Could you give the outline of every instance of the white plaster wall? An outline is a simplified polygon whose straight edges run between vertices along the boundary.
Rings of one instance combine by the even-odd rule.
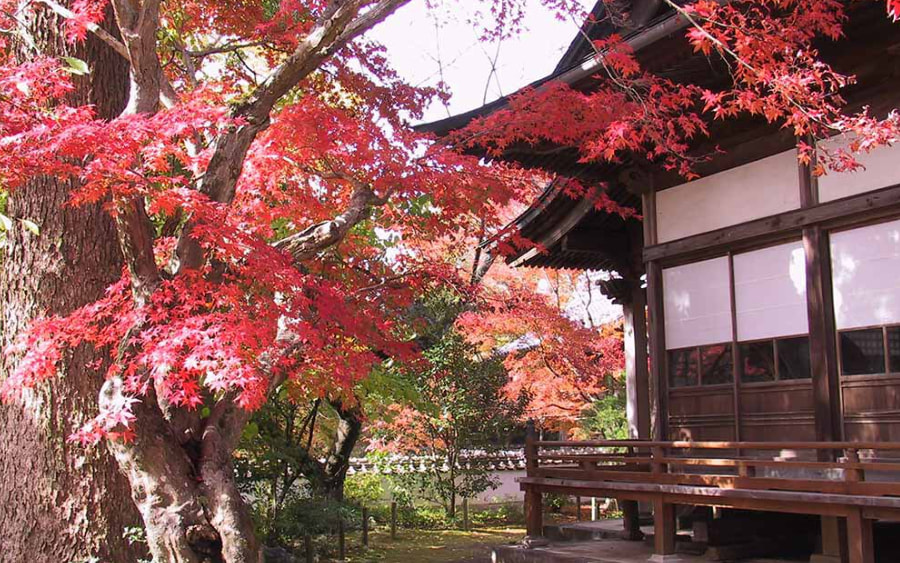
[[[734,255],[735,301],[738,339],[743,341],[808,333],[808,317],[806,296],[805,253],[801,240],[741,254]]]
[[[662,243],[777,214],[800,207],[799,177],[796,153],[794,149],[684,184],[658,192],[656,196],[658,242]]]
[[[722,342],[732,340],[730,287],[728,257],[721,257],[663,270],[664,311],[666,344],[667,350]]]
[[[525,470],[522,471],[499,471],[494,473],[494,477],[498,479],[499,483],[495,488],[482,492],[471,502],[474,504],[485,504],[505,502],[524,501],[524,494],[520,489],[520,485],[516,482],[516,478],[525,477]]]
[[[900,322],[900,220],[830,234],[834,301],[837,329],[844,329]]]
[[[900,184],[900,145],[880,147],[869,153],[855,155],[856,160],[863,165],[864,169],[852,172],[838,172],[830,171],[825,175],[818,178],[819,202],[825,202],[863,193],[881,188]],[[850,143],[845,139],[830,140],[826,146],[846,146]]]

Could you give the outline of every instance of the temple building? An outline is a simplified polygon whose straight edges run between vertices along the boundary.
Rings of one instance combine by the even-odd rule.
[[[555,181],[516,222],[521,234],[539,245],[506,258],[515,266],[602,270],[615,274],[602,289],[625,309],[628,409],[631,463],[595,452],[569,458],[571,471],[543,469],[538,455],[523,486],[534,503],[547,491],[613,496],[652,504],[656,522],[656,560],[664,561],[677,551],[676,507],[712,506],[739,511],[785,512],[821,518],[812,561],[870,563],[892,548],[873,533],[873,522],[900,521],[900,467],[890,461],[900,450],[900,146],[883,147],[858,157],[864,169],[820,176],[798,160],[794,135],[753,117],[712,122],[710,136],[697,141],[692,151],[704,155],[719,146],[723,151],[697,167],[702,177],[691,182],[635,155],[615,164],[582,161],[574,147],[514,146],[503,157],[602,189],[619,204],[636,209],[642,220],[599,210],[589,198],[573,199]],[[575,39],[553,74],[531,85],[535,88],[556,80],[588,93],[598,82],[599,58],[589,41],[620,32],[647,70],[668,79],[715,88],[730,81],[727,68],[695,52],[684,36],[688,23],[662,1],[633,0],[629,27],[620,28],[604,17],[602,1],[595,10],[596,21]],[[868,106],[878,116],[900,105],[900,29],[885,16],[883,3],[863,2],[851,5],[843,39],[821,45],[821,54],[841,72],[856,75],[859,82],[844,91],[850,109]],[[476,110],[422,127],[442,136],[507,105],[505,97]],[[529,534],[541,534],[532,506]],[[532,443],[549,451],[561,444]]]

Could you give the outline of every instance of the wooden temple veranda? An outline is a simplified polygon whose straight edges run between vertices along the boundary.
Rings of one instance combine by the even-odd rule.
[[[713,123],[711,136],[692,148],[700,155],[720,146],[724,152],[698,167],[702,178],[689,182],[635,156],[616,164],[582,163],[576,151],[565,147],[521,146],[508,149],[505,158],[605,189],[618,203],[637,209],[644,221],[599,211],[590,199],[570,199],[555,182],[516,222],[521,234],[545,250],[525,250],[507,259],[516,266],[604,270],[615,275],[601,289],[625,309],[629,442],[548,442],[530,438],[527,445],[526,505],[529,535],[541,535],[541,496],[547,492],[614,497],[653,507],[656,561],[677,557],[676,515],[711,506],[726,510],[794,514],[817,519],[812,561],[871,563],[894,546],[873,541],[873,522],[900,522],[900,147],[883,147],[860,157],[864,171],[818,177],[798,161],[792,134],[750,118]],[[597,61],[588,40],[619,32],[635,50],[643,66],[661,76],[714,88],[728,79],[727,69],[694,52],[684,38],[685,22],[658,0],[633,0],[630,28],[616,29],[603,15],[601,2],[595,10],[599,20],[574,41],[554,74],[532,86],[558,79],[587,92],[597,83]],[[876,115],[900,106],[900,33],[884,16],[881,4],[854,3],[841,42],[823,44],[820,52],[842,72],[856,75],[859,82],[844,93],[851,108],[869,106]],[[507,104],[504,98],[482,108],[422,127],[441,136]],[[636,504],[626,503],[627,535],[638,537]]]

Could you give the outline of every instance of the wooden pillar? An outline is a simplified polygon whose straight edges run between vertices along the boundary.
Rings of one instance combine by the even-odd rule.
[[[675,554],[676,524],[674,509],[674,505],[664,502],[661,496],[653,500],[654,510],[654,555],[649,561],[660,562],[670,560],[670,556]]]
[[[847,531],[849,563],[874,563],[875,559],[872,524],[872,520],[863,517],[862,512],[860,507],[853,507],[847,517]]]
[[[649,332],[650,366],[650,386],[652,391],[650,395],[651,409],[651,421],[652,429],[651,436],[656,440],[664,441],[668,439],[668,411],[667,407],[668,393],[667,385],[666,356],[662,275],[662,269],[659,263],[655,261],[647,262],[647,289]]]
[[[802,237],[805,254],[807,300],[810,352],[810,364],[814,405],[815,436],[818,441],[832,441],[842,439],[842,416],[840,408],[840,387],[838,375],[830,250],[827,234],[818,226],[803,229]],[[811,563],[841,563],[842,551],[846,554],[846,535],[840,518],[832,516],[822,516],[820,521],[821,539],[821,552],[811,557]],[[812,173],[812,165],[800,164],[798,168],[801,206],[809,207],[818,204],[818,189],[816,176]],[[819,461],[834,461],[834,452],[818,450]]]
[[[526,529],[527,539],[530,539],[542,537],[543,531],[542,508],[542,496],[538,489],[533,486],[527,486],[525,493],[525,509]]]
[[[543,536],[542,505],[542,495],[539,488],[532,485],[525,485],[525,495],[524,502],[526,525],[526,542],[533,541]],[[537,439],[534,421],[529,419],[526,428],[525,453],[526,463],[526,476],[531,477],[537,476],[538,470],[538,448],[536,443]]]
[[[662,271],[661,265],[656,261],[645,262],[647,315],[650,372],[649,377],[649,416],[651,428],[647,437],[658,440],[666,440],[668,436],[666,353],[664,330]],[[658,241],[656,210],[656,194],[651,181],[643,182],[642,190],[636,190],[641,194],[643,219],[642,248],[655,245]]]
[[[836,348],[834,310],[830,261],[830,250],[827,236],[820,227],[811,227],[803,230],[803,240],[806,258],[808,319],[809,323],[810,362],[815,410],[815,421],[816,439],[825,441],[840,440],[842,435]],[[828,452],[822,452],[827,456]]]
[[[640,280],[633,280],[629,289],[628,299],[623,300],[626,385],[627,398],[626,411],[630,439],[650,439],[650,402],[648,353],[646,311],[646,294],[644,289],[640,287]]]

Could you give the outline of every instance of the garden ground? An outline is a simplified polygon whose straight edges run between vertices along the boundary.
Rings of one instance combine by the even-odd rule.
[[[356,533],[348,535],[348,552],[347,562],[352,563],[486,563],[491,561],[491,547],[518,542],[525,536],[524,527],[513,526],[509,527],[498,526],[481,528],[466,532],[459,530],[399,530],[397,540],[392,540],[388,530],[373,530],[370,534],[370,547],[366,549],[360,547],[360,536]]]

